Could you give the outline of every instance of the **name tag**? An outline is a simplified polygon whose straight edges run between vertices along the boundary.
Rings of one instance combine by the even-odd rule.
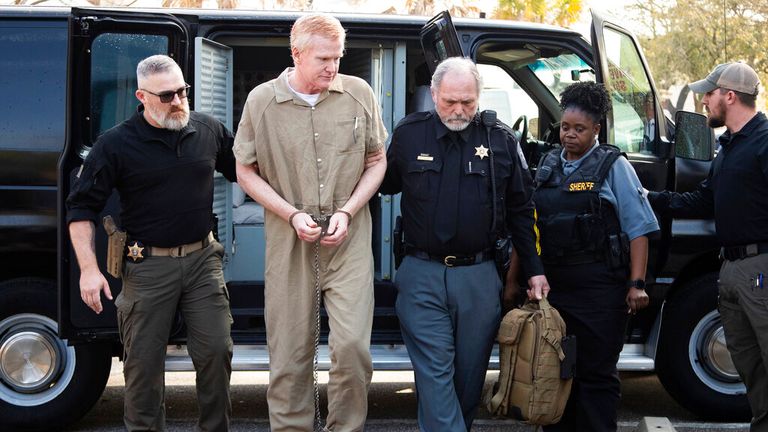
[[[434,158],[430,155],[421,153],[418,157],[417,155],[417,160],[420,161],[433,161]]]
[[[594,189],[594,182],[574,182],[569,185],[569,191],[590,191]]]

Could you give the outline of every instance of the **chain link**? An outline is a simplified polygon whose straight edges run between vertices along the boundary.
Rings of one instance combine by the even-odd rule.
[[[319,390],[318,376],[319,348],[321,328],[320,308],[321,304],[320,273],[320,239],[314,242],[314,259],[315,281],[315,306],[314,304],[315,320],[314,355],[313,368],[314,403],[315,407],[315,424],[313,428],[315,432],[322,432],[326,430],[322,425]],[[324,222],[323,216],[318,222]]]

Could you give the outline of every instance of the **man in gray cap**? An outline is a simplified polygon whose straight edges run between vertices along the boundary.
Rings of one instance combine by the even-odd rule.
[[[764,286],[763,276],[768,276],[768,206],[764,203],[768,194],[768,120],[764,113],[756,111],[756,99],[760,82],[755,70],[743,63],[720,64],[704,79],[688,85],[693,92],[703,94],[702,102],[707,112],[709,126],[714,128],[726,126],[727,131],[718,138],[722,148],[712,163],[708,177],[694,191],[680,194],[667,191],[650,193],[649,198],[655,210],[676,217],[714,217],[718,239],[722,247],[720,253],[722,261],[719,282],[719,306],[729,352],[738,371],[747,388],[747,395],[752,412],[751,431],[768,431],[768,307],[768,286]]]

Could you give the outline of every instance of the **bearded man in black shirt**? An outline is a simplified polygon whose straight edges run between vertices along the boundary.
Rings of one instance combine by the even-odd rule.
[[[231,409],[229,395],[232,349],[230,331],[232,320],[222,269],[223,247],[212,236],[213,171],[217,170],[232,182],[236,180],[232,135],[221,123],[207,115],[190,112],[187,96],[189,88],[178,65],[169,56],[157,55],[143,60],[137,67],[138,88],[135,94],[141,104],[134,116],[104,133],[93,146],[80,171],[67,201],[69,232],[80,268],[81,299],[96,313],[102,312],[101,293],[110,301],[112,297],[107,281],[97,265],[94,242],[96,221],[114,188],[119,192],[121,207],[120,221],[128,236],[122,271],[123,288],[115,302],[121,339],[124,347],[125,407],[124,420],[127,430],[163,430],[165,421],[164,401],[164,365],[167,343],[177,308],[182,312],[187,329],[187,345],[197,373],[197,388],[200,411],[198,429],[204,431],[227,431]]]
[[[768,118],[756,109],[756,100],[760,83],[758,76],[751,67],[743,63],[725,63],[717,66],[706,78],[688,85],[693,92],[703,94],[702,103],[706,108],[709,126],[715,128],[725,126],[728,130],[718,138],[721,149],[712,163],[708,177],[693,192],[675,193],[667,191],[649,193],[649,200],[656,211],[675,217],[706,218],[714,217],[722,262],[719,277],[719,307],[728,348],[735,366],[746,386],[749,403],[753,414],[751,431],[768,431],[768,307],[768,287],[764,286],[763,276],[768,273],[768,207],[764,204],[768,193]]]

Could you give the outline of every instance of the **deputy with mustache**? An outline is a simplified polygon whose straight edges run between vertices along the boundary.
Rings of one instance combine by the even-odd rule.
[[[532,290],[540,297],[549,289],[536,248],[532,181],[517,150],[517,142],[506,125],[496,121],[490,128],[490,144],[478,114],[478,100],[482,82],[476,66],[470,59],[448,58],[438,66],[432,78],[431,87],[435,110],[411,114],[402,120],[395,130],[387,155],[388,169],[380,192],[387,194],[402,193],[401,204],[406,255],[399,267],[395,282],[398,290],[396,309],[405,343],[413,365],[418,396],[418,420],[420,430],[426,432],[466,432],[470,429],[478,406],[493,342],[500,321],[502,285],[493,261],[493,247],[497,237],[511,236]],[[496,207],[490,177],[494,173],[496,177]],[[490,154],[492,150],[495,162],[492,169]]]

